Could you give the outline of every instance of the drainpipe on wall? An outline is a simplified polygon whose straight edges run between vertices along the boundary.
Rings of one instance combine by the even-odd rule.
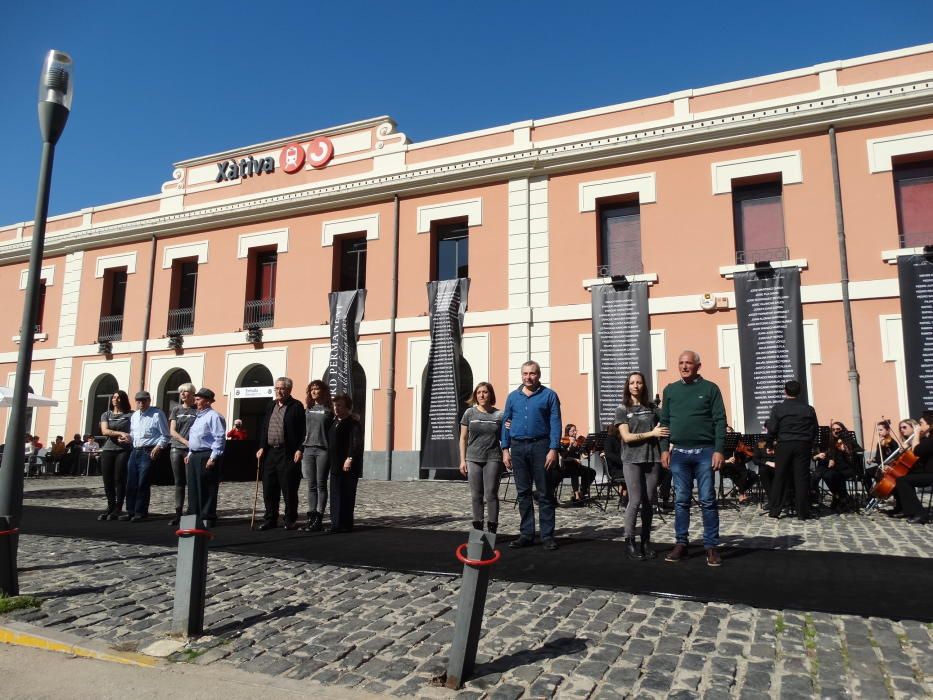
[[[142,366],[140,376],[139,391],[145,391],[146,378],[147,372],[147,343],[149,338],[154,279],[156,260],[156,237],[154,233],[151,238],[151,255],[145,313],[142,345],[141,362]]]
[[[398,311],[398,288],[400,230],[399,217],[400,199],[397,193],[394,198],[393,256],[392,263],[389,341],[389,352],[386,397],[387,401],[386,436],[386,454],[387,480],[392,481],[392,474],[394,443],[394,420],[396,392],[395,388],[396,378],[396,319]]]
[[[864,445],[862,429],[862,418],[859,389],[860,380],[856,359],[851,304],[849,294],[849,279],[846,240],[841,192],[841,188],[835,127],[830,125],[828,134],[830,143],[836,220],[840,263],[840,279],[848,359],[848,376],[852,409],[853,427],[859,444]]]

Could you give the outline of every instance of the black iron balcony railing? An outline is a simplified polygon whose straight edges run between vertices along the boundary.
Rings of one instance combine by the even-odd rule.
[[[765,262],[785,260],[789,260],[789,249],[786,246],[777,248],[746,250],[736,250],[736,264],[749,264],[757,262]]]
[[[170,309],[168,313],[167,332],[168,336],[184,335],[193,333],[194,323],[194,307],[184,308]]]
[[[99,324],[98,341],[118,341],[122,339],[123,321],[124,317],[121,313],[120,315],[101,316]]]
[[[275,301],[274,299],[261,299],[259,300],[250,300],[245,303],[244,320],[244,329],[268,328],[273,326]]]

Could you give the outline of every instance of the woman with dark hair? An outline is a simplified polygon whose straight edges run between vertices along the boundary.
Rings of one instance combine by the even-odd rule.
[[[460,472],[468,478],[471,493],[472,513],[472,524],[475,530],[483,530],[484,509],[488,516],[486,521],[488,530],[494,534],[497,530],[499,511],[498,488],[503,467],[500,440],[503,413],[495,407],[496,397],[493,386],[487,382],[481,382],[475,387],[468,407],[461,418],[460,441]]]
[[[116,390],[111,397],[111,408],[100,416],[100,431],[107,439],[100,453],[101,470],[107,502],[107,511],[98,515],[98,520],[117,520],[123,508],[126,490],[127,476],[127,466],[132,445],[130,434],[130,420],[132,412],[127,394],[122,390]]]
[[[334,417],[329,386],[321,380],[312,380],[306,388],[305,408],[306,427],[302,463],[302,476],[307,480],[308,508],[308,523],[300,529],[304,531],[318,531],[322,529],[323,515],[327,504],[329,467],[328,456],[328,432]]]
[[[832,421],[831,426],[831,439],[829,448],[815,455],[817,466],[813,478],[817,480],[822,479],[832,494],[831,509],[835,512],[843,512],[851,509],[851,503],[846,484],[847,479],[855,477],[858,473],[861,448],[852,438],[846,426],[841,421]]]
[[[616,421],[624,444],[623,455],[623,470],[629,496],[629,503],[624,515],[625,538],[627,555],[630,559],[641,560],[654,558],[656,554],[650,545],[650,535],[652,520],[652,502],[660,474],[660,451],[659,438],[669,436],[669,429],[660,425],[658,411],[647,395],[644,375],[637,371],[629,374],[624,386],[622,404],[616,411]],[[635,543],[635,522],[639,507],[641,511],[641,526],[640,547]]]
[[[578,435],[577,427],[573,424],[566,424],[564,431],[564,435],[561,440],[559,452],[560,458],[560,479],[570,477],[573,494],[571,501],[573,505],[583,505],[589,494],[589,489],[596,476],[595,469],[583,465],[581,461],[582,455],[583,437]]]
[[[865,469],[864,479],[866,490],[870,491],[882,475],[882,468],[902,447],[897,440],[889,420],[882,420],[876,424],[877,436],[877,442],[871,458],[871,465]]]
[[[912,449],[917,461],[911,470],[906,475],[896,479],[895,486],[897,499],[908,522],[915,524],[923,524],[929,522],[929,517],[916,494],[916,487],[933,486],[933,411],[924,411],[908,446]]]
[[[332,534],[349,532],[353,529],[355,503],[358,481],[363,471],[363,428],[356,416],[351,413],[353,402],[349,395],[342,393],[333,397],[333,405],[334,417],[328,431],[328,459],[330,467],[330,501],[331,526],[328,532]]]

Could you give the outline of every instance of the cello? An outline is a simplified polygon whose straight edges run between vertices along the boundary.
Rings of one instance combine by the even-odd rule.
[[[911,448],[903,451],[889,464],[885,467],[881,476],[870,493],[871,499],[866,506],[864,512],[868,514],[877,507],[880,501],[889,497],[894,491],[897,479],[907,475],[916,464],[918,458]]]

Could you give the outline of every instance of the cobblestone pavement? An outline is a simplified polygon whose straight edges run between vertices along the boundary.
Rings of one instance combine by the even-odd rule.
[[[175,656],[175,661],[232,664],[247,671],[319,680],[327,684],[404,697],[729,698],[910,698],[933,697],[933,677],[925,675],[933,658],[933,624],[711,604],[613,592],[493,581],[490,588],[476,674],[459,693],[430,686],[430,679],[445,670],[457,602],[458,577],[421,575],[280,561],[216,551],[211,553],[206,626],[211,633]],[[12,614],[15,619],[92,637],[126,649],[141,648],[166,636],[171,619],[175,549],[26,535],[20,539],[21,588],[46,600],[40,610]],[[723,544],[930,557],[933,527],[908,525],[882,516],[833,515],[806,522],[765,519],[753,508],[722,511]],[[361,482],[358,511],[361,523],[462,530],[468,526],[468,493],[464,484],[439,482]],[[59,478],[27,482],[26,504],[99,510],[104,501],[99,478]],[[558,535],[620,539],[621,515],[612,504],[606,513],[592,507],[558,510]],[[252,506],[253,484],[233,484],[221,488],[221,516],[247,516]],[[172,487],[154,488],[153,512],[170,512]],[[505,503],[499,532],[517,532],[517,510]],[[672,517],[654,537],[672,542]]]

